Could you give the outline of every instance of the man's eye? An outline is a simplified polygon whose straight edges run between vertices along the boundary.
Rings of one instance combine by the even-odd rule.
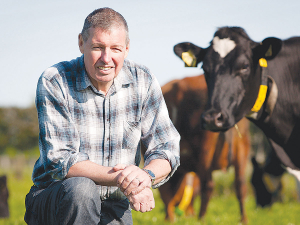
[[[122,50],[118,48],[113,48],[112,50],[115,52],[121,52]]]

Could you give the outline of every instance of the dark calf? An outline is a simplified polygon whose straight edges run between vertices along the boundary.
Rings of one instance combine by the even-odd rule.
[[[0,217],[5,218],[5,217],[9,217],[8,197],[9,195],[7,185],[7,179],[5,175],[0,177]]]

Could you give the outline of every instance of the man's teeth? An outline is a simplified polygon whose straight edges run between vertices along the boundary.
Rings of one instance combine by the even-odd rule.
[[[111,67],[97,67],[102,70],[107,70],[111,69]]]

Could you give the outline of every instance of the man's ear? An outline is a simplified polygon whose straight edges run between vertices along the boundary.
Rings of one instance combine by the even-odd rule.
[[[78,36],[78,41],[79,49],[82,54],[84,53],[83,48],[84,42],[81,32]]]
[[[260,58],[264,58],[268,60],[272,59],[277,56],[277,55],[280,51],[282,46],[282,40],[273,37],[269,37],[269,38],[264,39],[258,46],[253,49],[253,53],[254,57],[258,59]]]
[[[130,41],[129,41],[126,47],[125,52],[125,59],[128,55],[130,46]]]
[[[206,53],[206,49],[202,49],[202,48],[193,44],[189,42],[185,42],[177,44],[174,47],[174,52],[179,58],[185,62],[185,66],[188,67],[197,67],[198,64],[203,61],[204,58]]]

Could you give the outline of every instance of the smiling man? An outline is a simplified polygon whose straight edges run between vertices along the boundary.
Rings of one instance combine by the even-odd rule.
[[[86,37],[81,34],[79,36],[79,47],[81,52],[84,56],[84,62],[86,69],[88,75],[93,85],[99,90],[101,90],[105,95],[112,84],[114,79],[120,71],[123,65],[124,59],[127,57],[129,49],[129,40],[126,39],[126,31],[124,27],[116,28],[110,28],[112,29],[107,31],[102,28],[92,27],[89,30],[89,38],[85,41]]]
[[[61,62],[47,69],[41,76],[37,84],[36,107],[38,112],[40,133],[39,145],[40,149],[40,157],[35,164],[32,177],[34,185],[26,197],[26,208],[25,221],[30,224],[132,224],[131,209],[142,212],[151,211],[155,206],[153,195],[151,187],[155,188],[166,182],[179,166],[179,141],[180,137],[169,118],[168,112],[163,98],[159,84],[148,68],[126,59],[129,51],[129,37],[127,24],[122,15],[109,8],[102,8],[94,11],[86,18],[83,29],[78,38],[79,48],[82,56],[68,62]],[[146,148],[144,168],[139,168],[141,157],[140,147],[142,142]]]

